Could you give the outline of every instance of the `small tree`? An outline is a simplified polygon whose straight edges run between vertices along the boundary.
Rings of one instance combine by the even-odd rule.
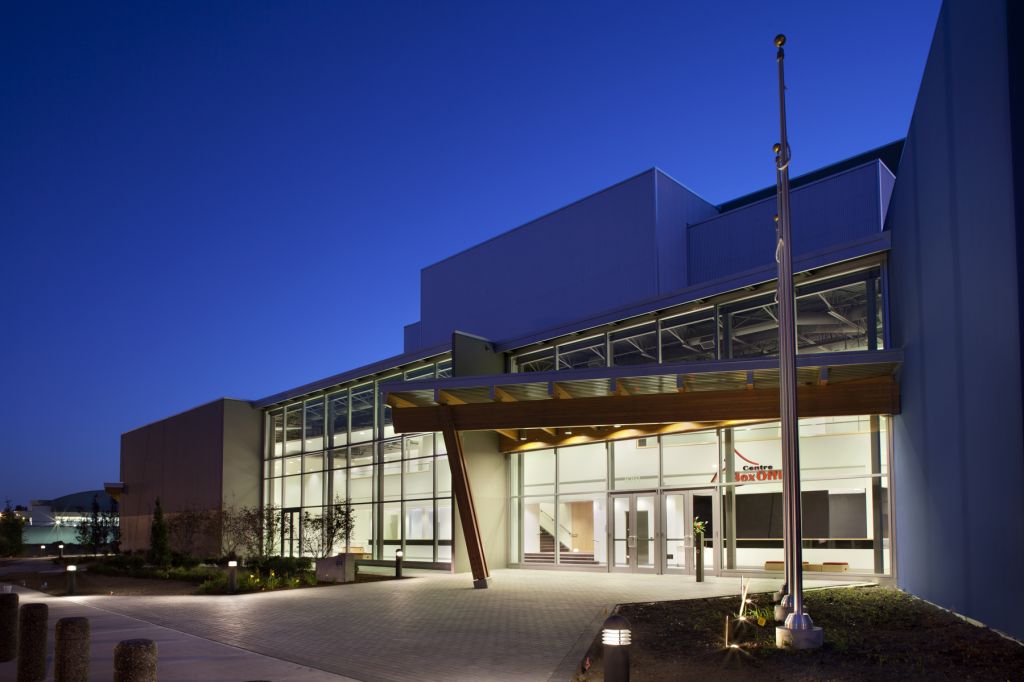
[[[215,525],[212,516],[208,511],[189,508],[177,513],[167,522],[172,546],[175,550],[191,556],[196,556],[203,540]]]
[[[334,503],[326,507],[322,515],[314,516],[307,511],[303,513],[302,524],[302,546],[303,554],[311,555],[316,558],[325,558],[334,554],[336,544],[340,543],[344,547],[350,539],[355,527],[355,520],[353,512],[347,500],[342,500],[340,496],[335,499]]]
[[[221,522],[223,530],[224,548],[229,552],[239,552],[248,557],[265,557],[277,554],[280,545],[281,517],[280,508],[272,504],[261,508],[257,506],[251,507],[230,508],[221,513]]]
[[[100,517],[100,522],[104,529],[104,536],[109,544],[109,549],[114,553],[120,552],[120,519],[118,506],[116,500],[111,499],[110,509],[103,511]]]
[[[151,528],[151,532],[149,558],[150,563],[159,566],[167,566],[170,562],[170,557],[169,534],[167,525],[165,521],[159,497],[155,500],[155,506]]]
[[[6,500],[6,506],[0,514],[0,556],[11,556],[19,554],[23,547],[23,529],[26,521],[13,508],[10,500]]]
[[[272,504],[264,507],[262,513],[257,507],[254,511],[259,520],[259,525],[261,534],[260,557],[275,556],[281,552],[281,539],[282,517],[280,508]]]

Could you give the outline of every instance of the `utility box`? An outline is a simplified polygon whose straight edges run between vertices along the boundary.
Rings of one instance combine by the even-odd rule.
[[[334,556],[316,560],[315,568],[317,583],[347,583],[355,581],[356,569],[356,560],[362,558],[363,554],[351,553],[344,553]]]

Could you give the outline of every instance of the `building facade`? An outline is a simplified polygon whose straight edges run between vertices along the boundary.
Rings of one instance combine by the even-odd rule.
[[[426,268],[421,273],[421,319],[405,327],[403,354],[255,401],[221,401],[126,434],[122,438],[124,545],[142,548],[153,499],[159,494],[167,511],[257,503],[280,512],[282,552],[302,553],[302,514],[341,500],[355,509],[355,533],[345,549],[388,563],[399,548],[412,565],[471,573],[482,587],[492,567],[692,574],[699,541],[707,573],[780,572],[782,543],[773,187],[715,206],[654,168]],[[1020,78],[1020,23],[1007,3],[978,9],[954,1],[943,8],[907,138],[794,179],[792,196],[805,575],[841,573],[883,580],[1020,636],[1006,600],[990,584],[1007,584],[1024,553],[1024,498],[1018,486],[993,494],[994,479],[1024,476],[1024,402],[1020,342],[1024,303],[1018,198],[1024,200]],[[190,477],[211,471],[201,491],[175,478],[176,463],[188,456]],[[1007,323],[994,328],[995,310]]]

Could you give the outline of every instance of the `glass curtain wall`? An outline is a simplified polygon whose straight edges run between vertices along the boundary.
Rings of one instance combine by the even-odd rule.
[[[711,532],[719,536],[720,566],[725,570],[775,570],[782,557],[782,478],[779,424],[775,422],[745,427],[510,453],[510,563],[588,566],[608,566],[608,503],[614,493],[633,491],[657,492],[665,525],[665,569],[681,568],[686,529],[679,525],[681,497],[672,491],[701,490],[695,509],[714,531],[708,531],[706,561],[711,565]],[[810,571],[890,575],[889,418],[882,415],[805,419],[800,422],[801,475],[804,510],[804,558]],[[712,518],[713,498],[720,496],[721,519]]]
[[[407,562],[451,563],[452,511],[450,474],[442,437],[434,433],[395,436],[389,406],[378,404],[379,384],[403,379],[407,381],[451,376],[451,360],[444,360],[335,390],[268,411],[264,471],[263,505],[278,507],[287,537],[281,536],[284,555],[310,554],[311,544],[303,542],[302,514],[321,515],[325,506],[335,502],[348,503],[354,511],[355,529],[347,547],[335,545],[334,552],[349,551],[375,559],[393,560],[395,551],[403,548]]]
[[[713,299],[703,310],[681,314],[669,313],[655,320],[639,318],[634,322],[628,320],[605,332],[529,350],[512,356],[513,372],[527,372],[772,356],[777,355],[778,326],[774,292],[716,304]],[[797,345],[799,354],[824,353],[882,349],[884,345],[882,290],[879,270],[877,268],[796,286]]]

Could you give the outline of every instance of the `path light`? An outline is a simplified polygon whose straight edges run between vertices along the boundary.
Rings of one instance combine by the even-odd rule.
[[[604,658],[604,679],[608,682],[628,682],[630,677],[629,648],[631,644],[631,627],[629,621],[621,615],[613,614],[606,619],[602,626],[602,639]]]
[[[63,543],[59,543],[58,546],[58,558],[63,559],[63,555],[64,545]]]
[[[229,591],[233,593],[237,590],[237,568],[238,564],[237,560],[228,560],[228,566],[229,570],[228,577],[228,585]]]
[[[66,590],[68,596],[74,596],[76,593],[76,583],[77,565],[71,564],[66,567]]]
[[[403,550],[399,549],[395,551],[395,578],[402,578],[402,567],[404,556]]]

